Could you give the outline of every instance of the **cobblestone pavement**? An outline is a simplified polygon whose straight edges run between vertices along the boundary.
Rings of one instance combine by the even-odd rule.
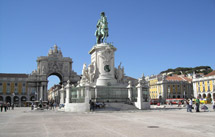
[[[215,137],[215,111],[206,112],[200,111],[202,112],[197,113],[193,111],[193,113],[187,112],[186,113],[186,109],[161,109],[130,111],[103,111],[80,113],[71,113],[59,112],[55,110],[31,111],[30,108],[15,108],[15,110],[10,110],[7,112],[0,112],[0,137],[144,137],[161,137],[198,137],[196,136],[205,137]]]

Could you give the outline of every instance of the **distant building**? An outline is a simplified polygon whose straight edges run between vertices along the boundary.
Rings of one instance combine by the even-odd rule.
[[[10,104],[13,103],[16,105],[14,106],[24,106],[26,105],[26,101],[32,99],[34,100],[34,95],[31,99],[31,95],[28,91],[28,86],[27,81],[28,75],[26,74],[14,74],[0,73],[0,102],[9,102]]]
[[[166,76],[160,75],[153,75],[147,79],[149,83],[149,92],[151,99],[158,99],[162,102],[163,102],[168,98],[189,98],[193,96],[192,79],[189,78],[181,75]]]
[[[194,75],[193,82],[194,93],[194,97],[198,97],[208,99],[206,100],[210,101],[215,98],[215,70],[206,75],[205,76],[197,77],[197,75]]]
[[[57,103],[58,105],[60,102],[60,91],[59,90],[61,89],[61,85],[57,84],[59,85],[55,85],[48,90],[48,99],[49,101],[53,101]]]

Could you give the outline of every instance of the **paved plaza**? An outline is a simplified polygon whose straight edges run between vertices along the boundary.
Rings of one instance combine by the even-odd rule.
[[[114,111],[108,110],[92,112],[81,113],[77,113],[61,112],[54,110],[35,111],[31,111],[30,108],[15,108],[15,110],[10,110],[7,112],[0,112],[0,137],[139,137],[143,136],[152,137],[158,137],[162,136],[173,137],[194,137],[198,136],[205,137],[215,137],[215,111],[205,112],[201,111],[200,113],[192,112],[194,113],[186,112],[186,109],[177,109],[173,108],[146,110],[148,111],[140,110],[134,110]]]

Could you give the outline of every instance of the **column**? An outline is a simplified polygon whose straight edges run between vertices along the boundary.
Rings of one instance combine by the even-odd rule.
[[[89,111],[90,110],[90,106],[89,101],[91,100],[91,96],[90,87],[88,83],[86,84],[85,85],[85,100],[86,110],[84,111]]]
[[[44,89],[43,87],[44,97],[44,101],[48,101],[47,96],[47,83],[44,83],[44,87],[43,85]]]
[[[95,95],[95,100],[97,100],[97,87],[95,85],[95,92],[94,90],[95,94],[94,97]]]
[[[128,90],[128,97],[129,101],[132,101],[132,82],[130,81],[129,80],[127,88]]]
[[[87,100],[86,99],[88,99],[88,101],[87,103],[89,103],[89,101],[91,98],[90,88],[89,84],[85,84],[85,100],[86,100],[85,103]]]
[[[136,105],[138,106],[135,106],[139,109],[142,109],[142,101],[143,103],[142,94],[142,84],[140,79],[138,82],[138,85],[136,86],[137,90],[137,104]]]
[[[39,89],[39,85],[40,84],[36,83],[36,96],[38,97],[34,98],[38,101],[39,101],[40,94]]]
[[[77,89],[76,93],[77,91],[77,99],[81,98],[80,97],[80,92],[78,88]]]
[[[77,97],[78,99],[81,98],[80,91],[80,82],[78,80],[78,85],[76,86],[77,92]]]
[[[19,100],[19,107],[21,107],[21,97],[23,96],[18,96]]]
[[[65,86],[66,90],[66,104],[69,104],[70,102],[70,89],[71,87],[69,79],[67,82],[66,88]]]
[[[40,96],[39,101],[41,99],[43,102],[43,86],[41,84],[40,89]]]
[[[64,86],[62,84],[62,88],[60,90],[60,104],[64,104]]]
[[[84,97],[84,87],[82,85],[81,90],[81,97]],[[86,96],[86,95],[85,94],[85,96]]]

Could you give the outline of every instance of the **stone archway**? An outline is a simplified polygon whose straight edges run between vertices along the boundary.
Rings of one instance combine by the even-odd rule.
[[[0,96],[0,102],[3,102],[4,101],[3,96]]]
[[[37,69],[33,71],[30,75],[28,79],[28,86],[30,90],[34,90],[33,89],[36,91],[35,96],[36,96],[36,100],[39,101],[40,99],[44,101],[48,101],[47,87],[48,81],[49,80],[47,80],[49,76],[54,75],[58,76],[61,82],[60,83],[65,85],[68,80],[73,84],[75,84],[80,80],[80,76],[77,75],[72,69],[72,64],[73,62],[71,58],[67,57],[63,57],[62,53],[60,49],[58,49],[57,45],[53,45],[55,46],[49,50],[48,55],[49,56],[42,56],[37,58]],[[30,91],[29,91],[30,93],[32,92]]]
[[[206,94],[204,92],[203,97],[204,98],[206,98]]]
[[[26,105],[27,97],[23,96],[21,98],[21,107],[25,107],[27,104]]]
[[[8,95],[5,99],[6,104],[8,101],[11,105],[11,97],[9,96]]]
[[[198,96],[200,99],[202,97],[200,93]]]
[[[208,93],[207,95],[207,99],[208,103],[211,103],[212,99],[211,97],[211,93]]]
[[[16,104],[17,107],[19,104],[19,97],[18,96],[14,96],[13,100],[14,104]]]
[[[31,96],[30,99],[30,101],[35,101],[35,96]]]

